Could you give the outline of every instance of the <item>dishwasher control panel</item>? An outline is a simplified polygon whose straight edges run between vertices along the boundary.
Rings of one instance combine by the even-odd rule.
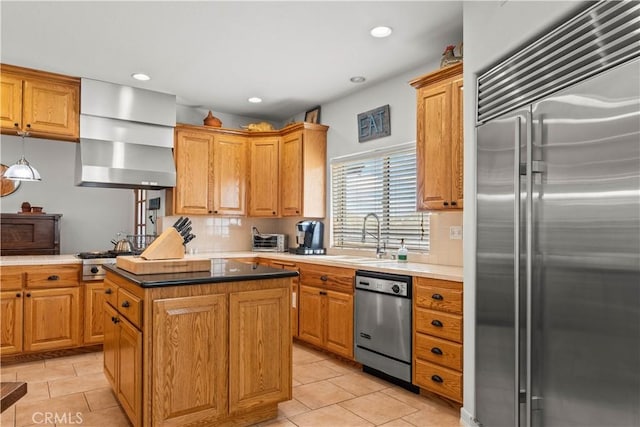
[[[395,275],[357,270],[355,278],[355,287],[358,289],[410,298],[411,294],[411,277],[409,276]]]

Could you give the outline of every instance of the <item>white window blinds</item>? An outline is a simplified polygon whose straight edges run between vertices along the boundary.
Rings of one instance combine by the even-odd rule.
[[[416,157],[414,144],[405,145],[393,150],[344,159],[336,159],[331,163],[332,207],[332,239],[334,247],[349,248],[376,248],[376,239],[368,234],[363,244],[362,239],[363,222],[365,215],[372,212],[380,218],[382,239],[389,248],[400,248],[400,239],[404,238],[407,248],[424,252],[429,251],[429,213],[416,213]],[[374,218],[367,220],[367,233],[377,234],[377,225]]]

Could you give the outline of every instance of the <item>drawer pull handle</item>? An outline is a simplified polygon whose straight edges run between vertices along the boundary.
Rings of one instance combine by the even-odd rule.
[[[443,380],[440,376],[436,375],[432,375],[431,377],[432,381],[439,383],[443,383]]]
[[[109,295],[112,294],[112,290],[111,288],[107,288],[105,291],[105,294]]]
[[[27,293],[26,296],[27,297],[31,297],[31,293]]]
[[[369,334],[363,333],[362,332],[358,335],[360,335],[360,337],[367,339],[371,339],[371,336]]]
[[[120,321],[120,319],[116,317],[115,317],[113,321],[115,324],[119,323]]]
[[[327,292],[325,291],[319,291],[319,294],[322,295],[327,295]]]
[[[320,280],[323,281],[327,281],[328,279],[329,278],[325,275],[321,275],[323,276],[320,276]]]
[[[445,201],[443,204],[445,205],[443,206],[449,206],[449,203]]]
[[[442,355],[443,353],[441,349],[437,347],[433,347],[431,350],[431,352],[437,355]]]
[[[432,295],[432,299],[442,301],[444,299],[442,295],[437,293],[436,293]]]
[[[121,305],[122,307],[126,308],[130,307],[130,303],[129,302],[125,300]]]
[[[47,280],[52,281],[54,281],[59,280],[59,276],[57,275],[52,275],[48,277]]]
[[[431,321],[431,324],[436,327],[443,327],[443,326],[442,322],[436,319],[435,319]]]
[[[16,293],[16,297],[19,298],[21,297],[21,293]]]
[[[112,315],[111,319],[113,323],[115,323],[115,319],[117,319],[113,316]]]

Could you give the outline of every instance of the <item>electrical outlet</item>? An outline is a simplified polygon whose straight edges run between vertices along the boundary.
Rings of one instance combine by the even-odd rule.
[[[450,240],[461,240],[462,238],[462,227],[460,226],[450,226]]]

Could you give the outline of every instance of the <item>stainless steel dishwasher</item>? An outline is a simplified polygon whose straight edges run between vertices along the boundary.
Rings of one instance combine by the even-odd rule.
[[[355,297],[354,332],[355,340],[354,351],[356,360],[363,365],[363,370],[376,374],[380,373],[392,378],[386,378],[391,380],[396,379],[401,380],[400,384],[410,389],[411,378],[412,338],[412,277],[408,276],[357,270],[355,278]]]

